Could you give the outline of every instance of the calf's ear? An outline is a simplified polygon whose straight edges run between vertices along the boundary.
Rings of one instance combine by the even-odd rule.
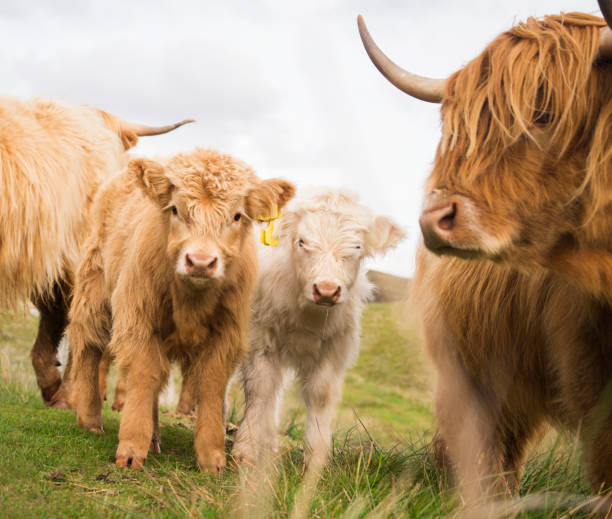
[[[157,162],[149,159],[138,158],[130,161],[128,165],[128,170],[130,175],[147,196],[162,207],[166,207],[170,202],[172,191],[174,187],[165,174],[163,166]]]
[[[248,216],[254,219],[275,217],[278,210],[279,212],[295,194],[295,186],[289,182],[281,179],[269,179],[260,182],[248,192],[245,209]]]
[[[379,216],[374,219],[368,230],[367,239],[368,250],[372,253],[385,250],[394,247],[405,238],[405,232],[399,225],[389,218],[384,216]]]

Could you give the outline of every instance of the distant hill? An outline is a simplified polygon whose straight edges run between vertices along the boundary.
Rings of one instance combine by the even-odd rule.
[[[375,270],[370,270],[367,274],[368,279],[375,285],[375,302],[390,302],[404,300],[408,298],[411,285],[411,279],[393,275]]]

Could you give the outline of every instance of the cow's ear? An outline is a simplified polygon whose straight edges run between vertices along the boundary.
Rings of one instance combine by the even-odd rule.
[[[367,239],[367,249],[372,253],[385,250],[394,247],[405,238],[405,232],[399,225],[389,218],[384,216],[379,216],[374,219],[368,230]]]
[[[289,182],[281,179],[269,179],[261,182],[252,188],[247,195],[246,206],[246,212],[248,216],[254,219],[276,217],[276,212],[280,211],[295,194],[295,186]]]
[[[102,118],[106,126],[112,131],[118,135],[122,142],[123,147],[126,151],[135,146],[138,142],[138,135],[134,130],[123,127],[119,118],[101,109],[94,109]]]
[[[128,169],[129,173],[146,195],[162,207],[166,207],[170,202],[172,191],[174,187],[165,174],[163,166],[157,162],[149,159],[138,158],[130,161],[128,165]]]

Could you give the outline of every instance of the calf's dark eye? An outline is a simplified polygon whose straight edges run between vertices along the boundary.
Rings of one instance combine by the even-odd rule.
[[[176,206],[172,206],[171,209],[172,214],[174,215],[178,215],[178,210]]]
[[[241,213],[236,213],[234,216],[234,221],[239,221],[241,218]]]

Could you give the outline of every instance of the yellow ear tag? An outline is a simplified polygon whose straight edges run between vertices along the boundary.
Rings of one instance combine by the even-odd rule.
[[[270,246],[277,246],[279,242],[277,237],[273,237],[273,221],[281,217],[282,213],[279,211],[275,210],[275,216],[268,217],[264,217],[260,216],[256,219],[262,222],[268,222],[268,226],[265,230],[261,230],[260,237],[260,242],[265,245]]]

